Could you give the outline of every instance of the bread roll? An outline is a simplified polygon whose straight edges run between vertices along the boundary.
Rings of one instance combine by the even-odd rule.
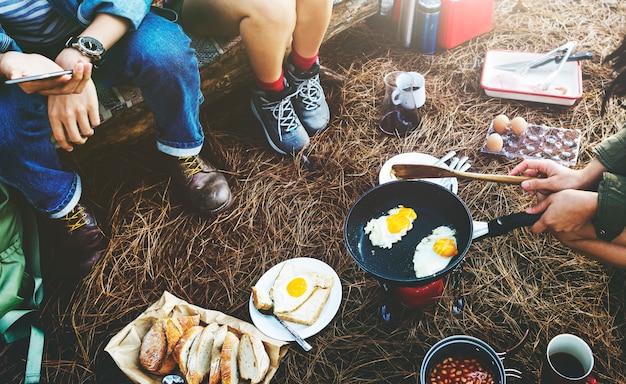
[[[185,376],[187,384],[200,384],[209,372],[210,368],[211,354],[214,341],[215,332],[220,327],[215,322],[205,327],[200,335],[193,344],[187,362],[187,372]]]
[[[216,384],[220,383],[221,377],[220,365],[221,357],[221,351],[228,329],[228,325],[222,325],[215,333],[214,341],[212,350],[211,355],[211,359],[209,377],[208,384]]]
[[[181,337],[175,346],[173,350],[172,355],[178,366],[183,375],[187,375],[187,361],[193,344],[203,331],[204,327],[200,326],[193,326],[186,330]]]
[[[237,358],[239,346],[239,339],[237,335],[229,330],[227,331],[221,351],[220,360],[220,367],[222,384],[239,384],[239,376],[237,362]]]
[[[251,384],[256,384],[261,382],[265,378],[270,366],[270,358],[261,339],[249,334],[243,334],[240,339],[238,355],[238,367],[241,379],[249,379]]]
[[[149,372],[153,373],[157,373],[162,366],[166,357],[167,347],[167,343],[165,329],[165,322],[162,318],[155,321],[143,338],[141,343],[139,357],[140,365]]]

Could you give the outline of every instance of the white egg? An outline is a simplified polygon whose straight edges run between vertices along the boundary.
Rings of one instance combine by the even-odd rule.
[[[413,228],[413,222],[417,216],[416,212],[412,209],[400,205],[388,211],[388,214],[370,220],[365,226],[364,231],[368,235],[372,245],[384,248],[390,249],[394,243],[399,242],[406,233]]]
[[[420,241],[415,250],[413,261],[416,277],[424,277],[432,275],[444,269],[450,262],[453,256],[458,254],[457,244],[455,235],[456,231],[446,226],[441,226],[434,229],[432,233]]]

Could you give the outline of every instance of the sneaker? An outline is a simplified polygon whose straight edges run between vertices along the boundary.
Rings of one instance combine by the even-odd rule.
[[[98,225],[94,216],[87,207],[79,202],[69,213],[62,217],[53,221],[58,224],[58,237],[56,238],[63,250],[72,260],[77,262],[76,268],[79,275],[86,276],[97,262],[101,259],[108,245],[109,240]]]
[[[298,116],[310,137],[326,128],[330,119],[330,113],[320,81],[319,74],[320,65],[316,62],[310,70],[302,72],[294,67],[289,58],[285,63],[285,75],[289,83],[298,88],[295,98],[294,105]]]
[[[222,173],[215,167],[198,155],[177,157],[164,154],[162,155],[170,169],[175,186],[181,194],[186,205],[197,213],[202,214],[211,215],[219,213],[229,207],[232,201],[232,195],[226,179]]]
[[[296,91],[294,87],[288,86],[284,91],[275,93],[253,88],[251,100],[251,108],[253,113],[263,127],[267,140],[274,150],[282,154],[296,154],[306,146],[309,142],[309,138],[307,132],[298,118],[293,106],[292,101]]]

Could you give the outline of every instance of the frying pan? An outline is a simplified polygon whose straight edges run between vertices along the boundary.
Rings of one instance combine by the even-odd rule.
[[[396,180],[374,187],[366,192],[350,207],[344,225],[344,240],[348,251],[361,269],[377,278],[379,282],[399,286],[415,286],[424,285],[440,279],[454,269],[463,259],[475,237],[494,236],[503,234],[515,228],[531,225],[539,219],[540,215],[531,215],[523,212],[495,219],[487,223],[473,221],[469,210],[463,201],[455,194],[442,186],[423,180]],[[453,256],[449,264],[442,270],[432,275],[424,277],[416,277],[413,265],[413,256],[417,244],[437,227],[443,225],[453,228],[456,232],[458,254]],[[413,208],[417,214],[413,227],[403,238],[389,249],[373,246],[364,230],[365,226],[371,219],[386,215],[388,211],[398,205]],[[474,235],[474,227],[479,234]]]

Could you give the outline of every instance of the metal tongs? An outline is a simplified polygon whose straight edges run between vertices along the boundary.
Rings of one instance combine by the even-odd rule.
[[[520,75],[525,75],[530,69],[539,64],[543,63],[547,60],[549,60],[559,56],[560,60],[557,68],[552,72],[541,86],[542,90],[547,90],[552,83],[556,78],[564,66],[577,43],[576,41],[571,41],[563,45],[536,59],[525,64],[516,69],[515,72]]]

